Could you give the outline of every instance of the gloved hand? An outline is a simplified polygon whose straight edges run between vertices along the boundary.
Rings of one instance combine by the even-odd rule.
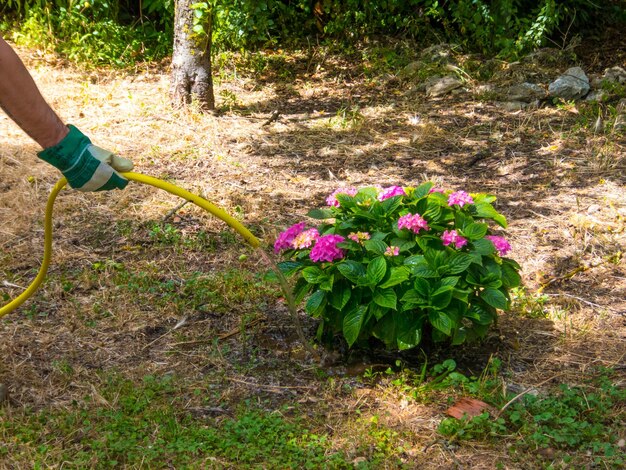
[[[80,191],[100,191],[116,189],[124,189],[129,182],[124,178],[117,172],[126,172],[132,170],[134,164],[129,160],[115,155],[111,152],[93,145],[88,137],[83,134],[74,126],[68,125],[70,131],[63,140],[56,145],[45,149],[37,154],[40,158],[59,169],[66,178],[71,187]]]

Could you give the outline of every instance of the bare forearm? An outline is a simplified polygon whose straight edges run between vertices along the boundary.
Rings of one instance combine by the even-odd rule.
[[[0,106],[6,113],[14,121],[32,138],[43,148],[51,147],[61,141],[68,134],[68,129],[51,107],[47,104],[21,60],[8,44],[0,36]]]

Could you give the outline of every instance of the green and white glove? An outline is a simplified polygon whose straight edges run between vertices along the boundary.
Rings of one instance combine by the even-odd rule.
[[[129,182],[117,172],[126,172],[132,170],[134,164],[129,160],[115,155],[111,152],[93,145],[88,137],[83,134],[74,126],[68,125],[70,131],[63,140],[56,145],[45,149],[37,154],[40,158],[59,169],[66,178],[70,186],[75,189],[86,192],[93,191],[102,191],[116,189],[124,189]]]

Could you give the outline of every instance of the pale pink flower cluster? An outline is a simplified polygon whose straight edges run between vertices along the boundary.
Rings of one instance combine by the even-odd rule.
[[[293,239],[292,244],[293,248],[298,249],[302,249],[311,247],[315,241],[319,238],[319,233],[317,229],[313,228],[304,231],[299,234]]]
[[[458,249],[464,246],[468,243],[466,239],[458,234],[456,230],[445,230],[443,233],[441,238],[444,246],[448,246],[448,245],[452,244]]]
[[[429,194],[432,193],[445,193],[445,191],[443,188],[435,187],[434,187],[429,190]]]
[[[398,221],[398,229],[406,228],[413,232],[417,234],[421,230],[429,230],[428,226],[427,221],[418,214],[410,214],[410,213],[400,217]]]
[[[353,187],[348,188],[340,188],[336,189],[333,193],[326,198],[326,202],[328,206],[339,207],[340,204],[336,197],[337,194],[345,194],[349,196],[355,196],[359,190]]]
[[[362,244],[364,240],[369,240],[371,235],[367,232],[353,232],[348,235],[348,238],[358,243]]]
[[[400,248],[397,246],[388,246],[385,251],[384,255],[387,256],[398,256],[400,251]]]
[[[381,190],[378,195],[378,201],[382,201],[389,198],[397,196],[402,196],[407,195],[403,187],[397,186],[391,186]]]
[[[338,243],[342,242],[346,239],[340,235],[330,234],[328,235],[324,235],[318,238],[314,246],[309,255],[311,260],[315,262],[324,261],[331,261],[342,258],[346,255],[343,250],[337,246]]]
[[[301,222],[293,225],[279,235],[274,244],[274,248],[275,254],[283,250],[292,249],[293,245],[292,244],[294,240],[300,233],[304,231],[305,227],[305,222]]]
[[[456,191],[458,192],[451,193],[448,198],[448,206],[458,205],[461,207],[466,204],[473,204],[474,201],[470,195],[464,191]]]
[[[485,238],[491,241],[494,245],[497,251],[499,256],[503,256],[507,254],[511,250],[511,246],[507,240],[503,236],[485,236]]]

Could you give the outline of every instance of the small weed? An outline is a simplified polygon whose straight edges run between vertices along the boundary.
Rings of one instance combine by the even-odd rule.
[[[603,369],[598,377],[585,386],[570,386],[562,383],[557,392],[546,395],[526,395],[495,419],[487,412],[471,419],[462,419],[446,418],[440,423],[439,432],[451,439],[470,439],[513,438],[510,445],[518,452],[534,451],[538,449],[547,448],[564,452],[579,452],[579,457],[588,456],[597,465],[616,468],[626,463],[624,456],[617,445],[618,435],[617,430],[624,418],[623,404],[626,399],[626,390],[611,382],[612,369]]]
[[[517,312],[526,317],[533,318],[546,318],[548,314],[546,306],[549,300],[548,296],[544,294],[530,293],[523,287],[519,287],[511,290],[511,294],[512,310]]]
[[[361,127],[365,119],[363,115],[362,115],[358,106],[353,106],[351,107],[343,107],[338,110],[335,116],[329,119],[329,127],[335,128],[357,130]]]

